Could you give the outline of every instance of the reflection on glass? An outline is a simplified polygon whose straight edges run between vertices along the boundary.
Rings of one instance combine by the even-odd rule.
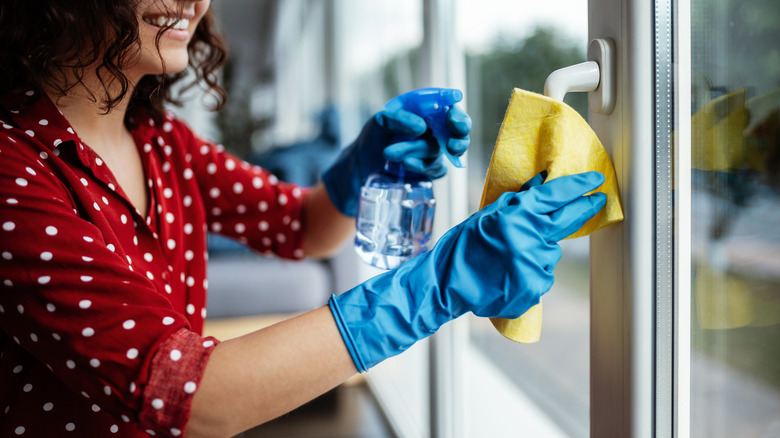
[[[780,437],[780,137],[780,4],[775,0],[692,0],[692,136],[693,288],[691,398],[691,429],[693,437]]]

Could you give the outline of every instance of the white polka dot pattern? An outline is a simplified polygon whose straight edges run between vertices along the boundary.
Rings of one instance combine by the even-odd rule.
[[[9,337],[7,356],[28,350],[47,360],[50,365],[0,361],[0,372],[27,380],[17,383],[25,397],[11,402],[0,390],[0,402],[16,412],[29,404],[57,421],[20,422],[16,427],[27,436],[58,436],[67,431],[86,436],[103,436],[107,433],[133,436],[131,430],[151,430],[158,436],[180,436],[183,429],[178,411],[196,391],[204,362],[216,341],[198,336],[207,313],[205,305],[206,274],[205,229],[210,228],[237,239],[262,252],[273,252],[285,258],[303,258],[300,215],[306,190],[278,181],[273,175],[226,153],[223,147],[196,138],[184,125],[170,117],[157,124],[144,117],[132,132],[148,177],[150,212],[144,215],[128,203],[107,164],[79,139],[47,99],[41,99],[10,122],[1,120],[0,152],[5,162],[0,171],[0,203],[5,211],[0,226],[1,287],[37,291],[43,298],[20,301],[21,293],[0,294],[0,313],[14,329],[0,334]],[[42,389],[51,372],[63,373],[76,391],[66,387]],[[146,401],[140,411],[133,409]],[[149,381],[137,380],[143,374]]]

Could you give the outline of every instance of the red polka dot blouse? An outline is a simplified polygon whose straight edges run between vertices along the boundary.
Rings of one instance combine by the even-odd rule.
[[[301,212],[305,191],[294,185],[282,183],[265,170],[237,159],[218,145],[197,138],[187,126],[169,115],[157,123],[144,114],[135,114],[132,134],[138,148],[148,185],[149,209],[145,217],[131,204],[102,159],[83,142],[50,100],[31,91],[19,98],[36,99],[32,105],[0,107],[0,345],[0,436],[178,436],[184,433],[192,399],[216,340],[200,336],[206,314],[206,229],[240,240],[260,252],[272,252],[285,258],[302,258]]]

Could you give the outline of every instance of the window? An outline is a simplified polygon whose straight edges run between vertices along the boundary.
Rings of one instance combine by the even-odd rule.
[[[780,22],[780,8],[775,1],[713,1],[691,0],[691,40],[692,248],[691,383],[691,437],[764,437],[780,435],[780,278],[780,81]]]

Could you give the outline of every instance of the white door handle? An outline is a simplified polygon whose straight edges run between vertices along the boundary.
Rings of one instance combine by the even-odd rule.
[[[614,43],[610,38],[591,40],[588,51],[588,61],[559,69],[551,73],[546,80],[544,92],[546,96],[562,101],[567,92],[589,92],[589,107],[592,112],[609,115],[615,107],[615,52]]]
[[[600,76],[598,63],[594,61],[588,61],[556,70],[549,75],[546,80],[544,94],[556,100],[563,101],[565,95],[569,92],[587,92],[596,90],[599,84],[599,78]]]

